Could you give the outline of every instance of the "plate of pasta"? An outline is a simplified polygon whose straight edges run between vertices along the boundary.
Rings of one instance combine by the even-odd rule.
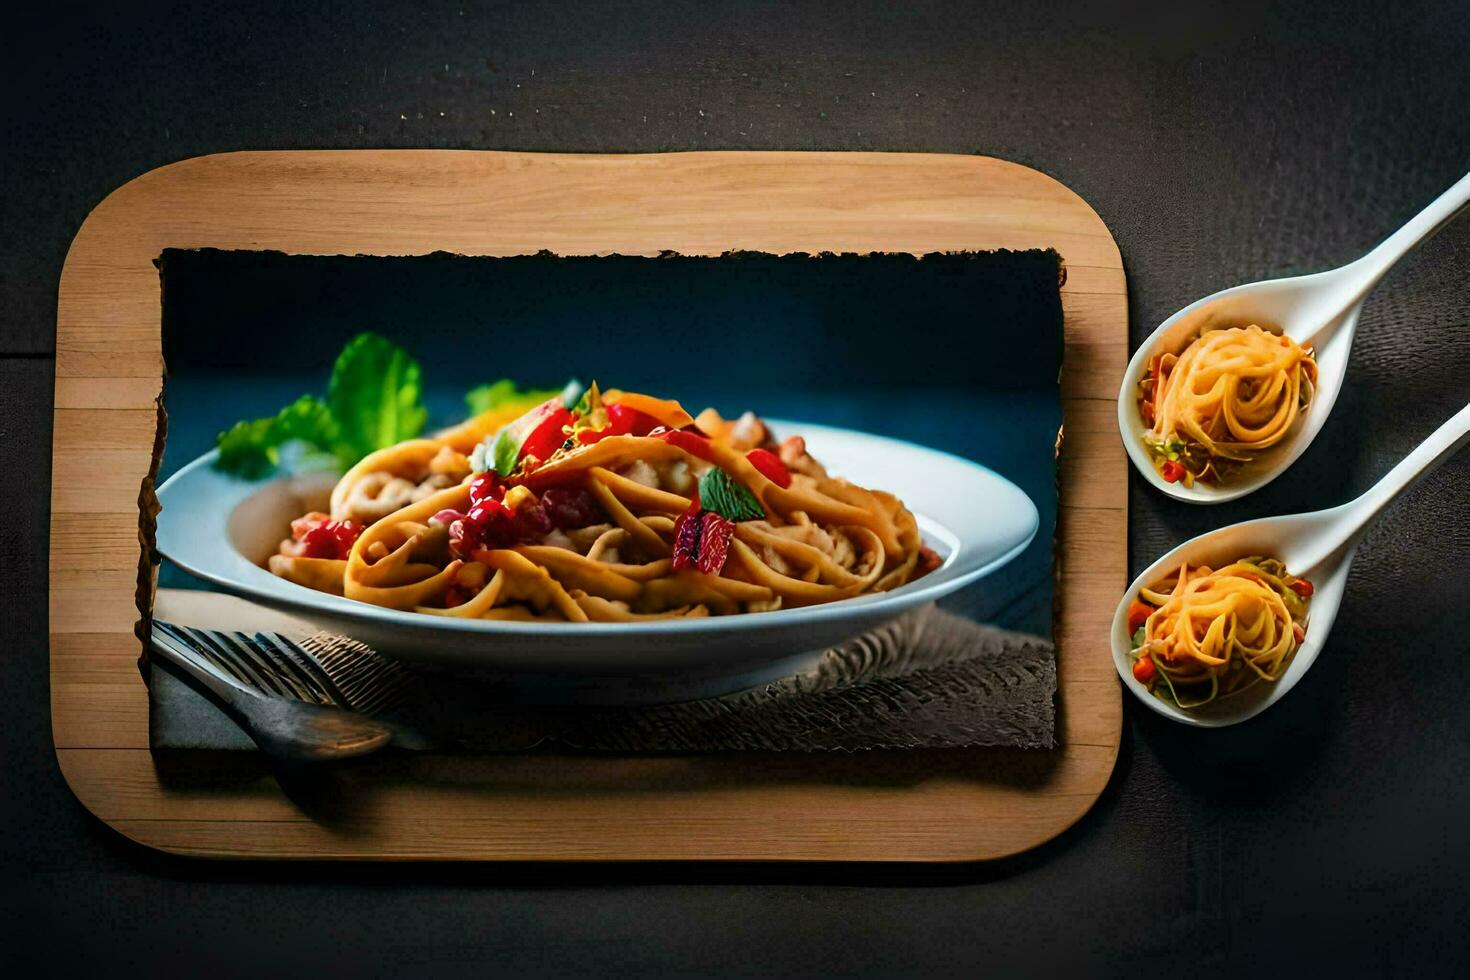
[[[499,406],[432,435],[400,440],[364,455],[344,471],[246,476],[220,466],[225,444],[182,468],[159,489],[158,551],[185,570],[239,596],[290,609],[404,658],[563,674],[616,675],[691,668],[776,670],[782,663],[834,645],[975,581],[1025,550],[1039,527],[1038,509],[1024,492],[991,470],[966,459],[903,441],[832,427],[743,416],[727,420],[711,409],[691,416],[678,402],[634,392],[574,384],[545,399]]]

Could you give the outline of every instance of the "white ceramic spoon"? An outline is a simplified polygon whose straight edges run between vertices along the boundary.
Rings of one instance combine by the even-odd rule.
[[[1453,416],[1369,490],[1349,503],[1321,511],[1249,521],[1212,531],[1188,541],[1157,560],[1130,585],[1117,610],[1111,628],[1111,645],[1115,666],[1126,687],[1156,712],[1179,722],[1200,727],[1222,727],[1242,722],[1271,706],[1287,694],[1312,666],[1328,635],[1340,605],[1349,568],[1362,535],[1385,506],[1470,440],[1470,408],[1469,404]],[[1241,693],[1192,710],[1181,709],[1156,698],[1132,676],[1131,639],[1127,627],[1127,610],[1142,585],[1170,576],[1185,561],[1217,568],[1232,561],[1255,555],[1281,559],[1290,573],[1313,582],[1314,592],[1309,603],[1305,640],[1277,682],[1259,684]]]
[[[1125,371],[1118,401],[1118,421],[1125,447],[1136,468],[1154,486],[1170,496],[1193,503],[1217,503],[1236,499],[1269,483],[1297,459],[1323,427],[1341,388],[1361,307],[1369,292],[1399,259],[1449,221],[1470,202],[1469,173],[1414,218],[1362,258],[1339,268],[1311,275],[1257,282],[1226,289],[1193,303],[1168,319],[1140,346]],[[1141,436],[1147,428],[1137,408],[1137,387],[1153,355],[1181,351],[1204,328],[1252,324],[1278,329],[1299,343],[1312,343],[1320,372],[1315,395],[1294,432],[1221,488],[1167,483],[1155,470]]]

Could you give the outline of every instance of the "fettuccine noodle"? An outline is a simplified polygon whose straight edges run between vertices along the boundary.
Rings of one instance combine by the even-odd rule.
[[[675,403],[619,391],[598,395],[595,384],[574,409],[552,400],[518,419],[478,420],[432,438],[410,440],[372,454],[347,471],[332,492],[330,514],[307,514],[268,564],[273,572],[302,585],[381,606],[441,617],[589,622],[736,614],[820,604],[894,588],[935,567],[939,558],[922,543],[915,518],[896,497],[829,476],[796,436],[777,445],[754,415],[730,423],[708,410],[695,422]]]
[[[1261,681],[1274,682],[1280,677],[1305,635],[1306,599],[1311,593],[1311,584],[1288,574],[1279,560],[1249,557],[1216,570],[1184,564],[1173,577],[1141,589],[1130,615],[1130,625],[1136,629],[1134,676],[1157,693],[1185,708],[1197,707],[1219,697],[1237,693]]]
[[[1316,365],[1311,351],[1288,338],[1253,325],[1205,332],[1178,355],[1166,354],[1154,359],[1141,388],[1140,408],[1149,430],[1143,436],[1163,477],[1190,485],[1196,480],[1213,483],[1282,441],[1289,433],[1310,401],[1316,379]]]

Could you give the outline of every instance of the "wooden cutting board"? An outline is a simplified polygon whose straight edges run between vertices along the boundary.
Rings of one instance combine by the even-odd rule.
[[[1126,582],[1126,460],[1113,420],[1113,397],[1126,360],[1127,308],[1122,261],[1107,228],[1087,204],[1050,176],[991,158],[924,154],[731,152],[624,156],[445,151],[237,152],[192,159],[149,172],[113,192],[93,211],[74,240],[63,271],[58,304],[50,590],[53,737],[63,773],[82,804],[122,835],[172,853],[240,858],[546,860],[968,861],[998,858],[1038,845],[1066,829],[1090,808],[1111,775],[1120,736],[1122,704],[1106,640],[1112,609]],[[320,254],[521,254],[545,249],[564,254],[755,251],[904,251],[1055,248],[1066,261],[1061,496],[1058,524],[1059,742],[1053,753],[970,751],[657,757],[392,755],[366,759],[285,791],[262,760],[156,761],[148,749],[147,699],[137,663],[141,557],[138,501],[150,499],[162,371],[160,290],[154,260],[166,247],[276,250]]]

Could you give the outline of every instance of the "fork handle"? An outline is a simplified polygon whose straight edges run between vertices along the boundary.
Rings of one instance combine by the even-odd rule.
[[[312,762],[350,757],[374,751],[388,743],[392,733],[387,727],[358,713],[283,697],[258,695],[182,647],[155,623],[150,648],[162,658],[196,680],[218,699],[227,714],[265,753],[290,762]]]

